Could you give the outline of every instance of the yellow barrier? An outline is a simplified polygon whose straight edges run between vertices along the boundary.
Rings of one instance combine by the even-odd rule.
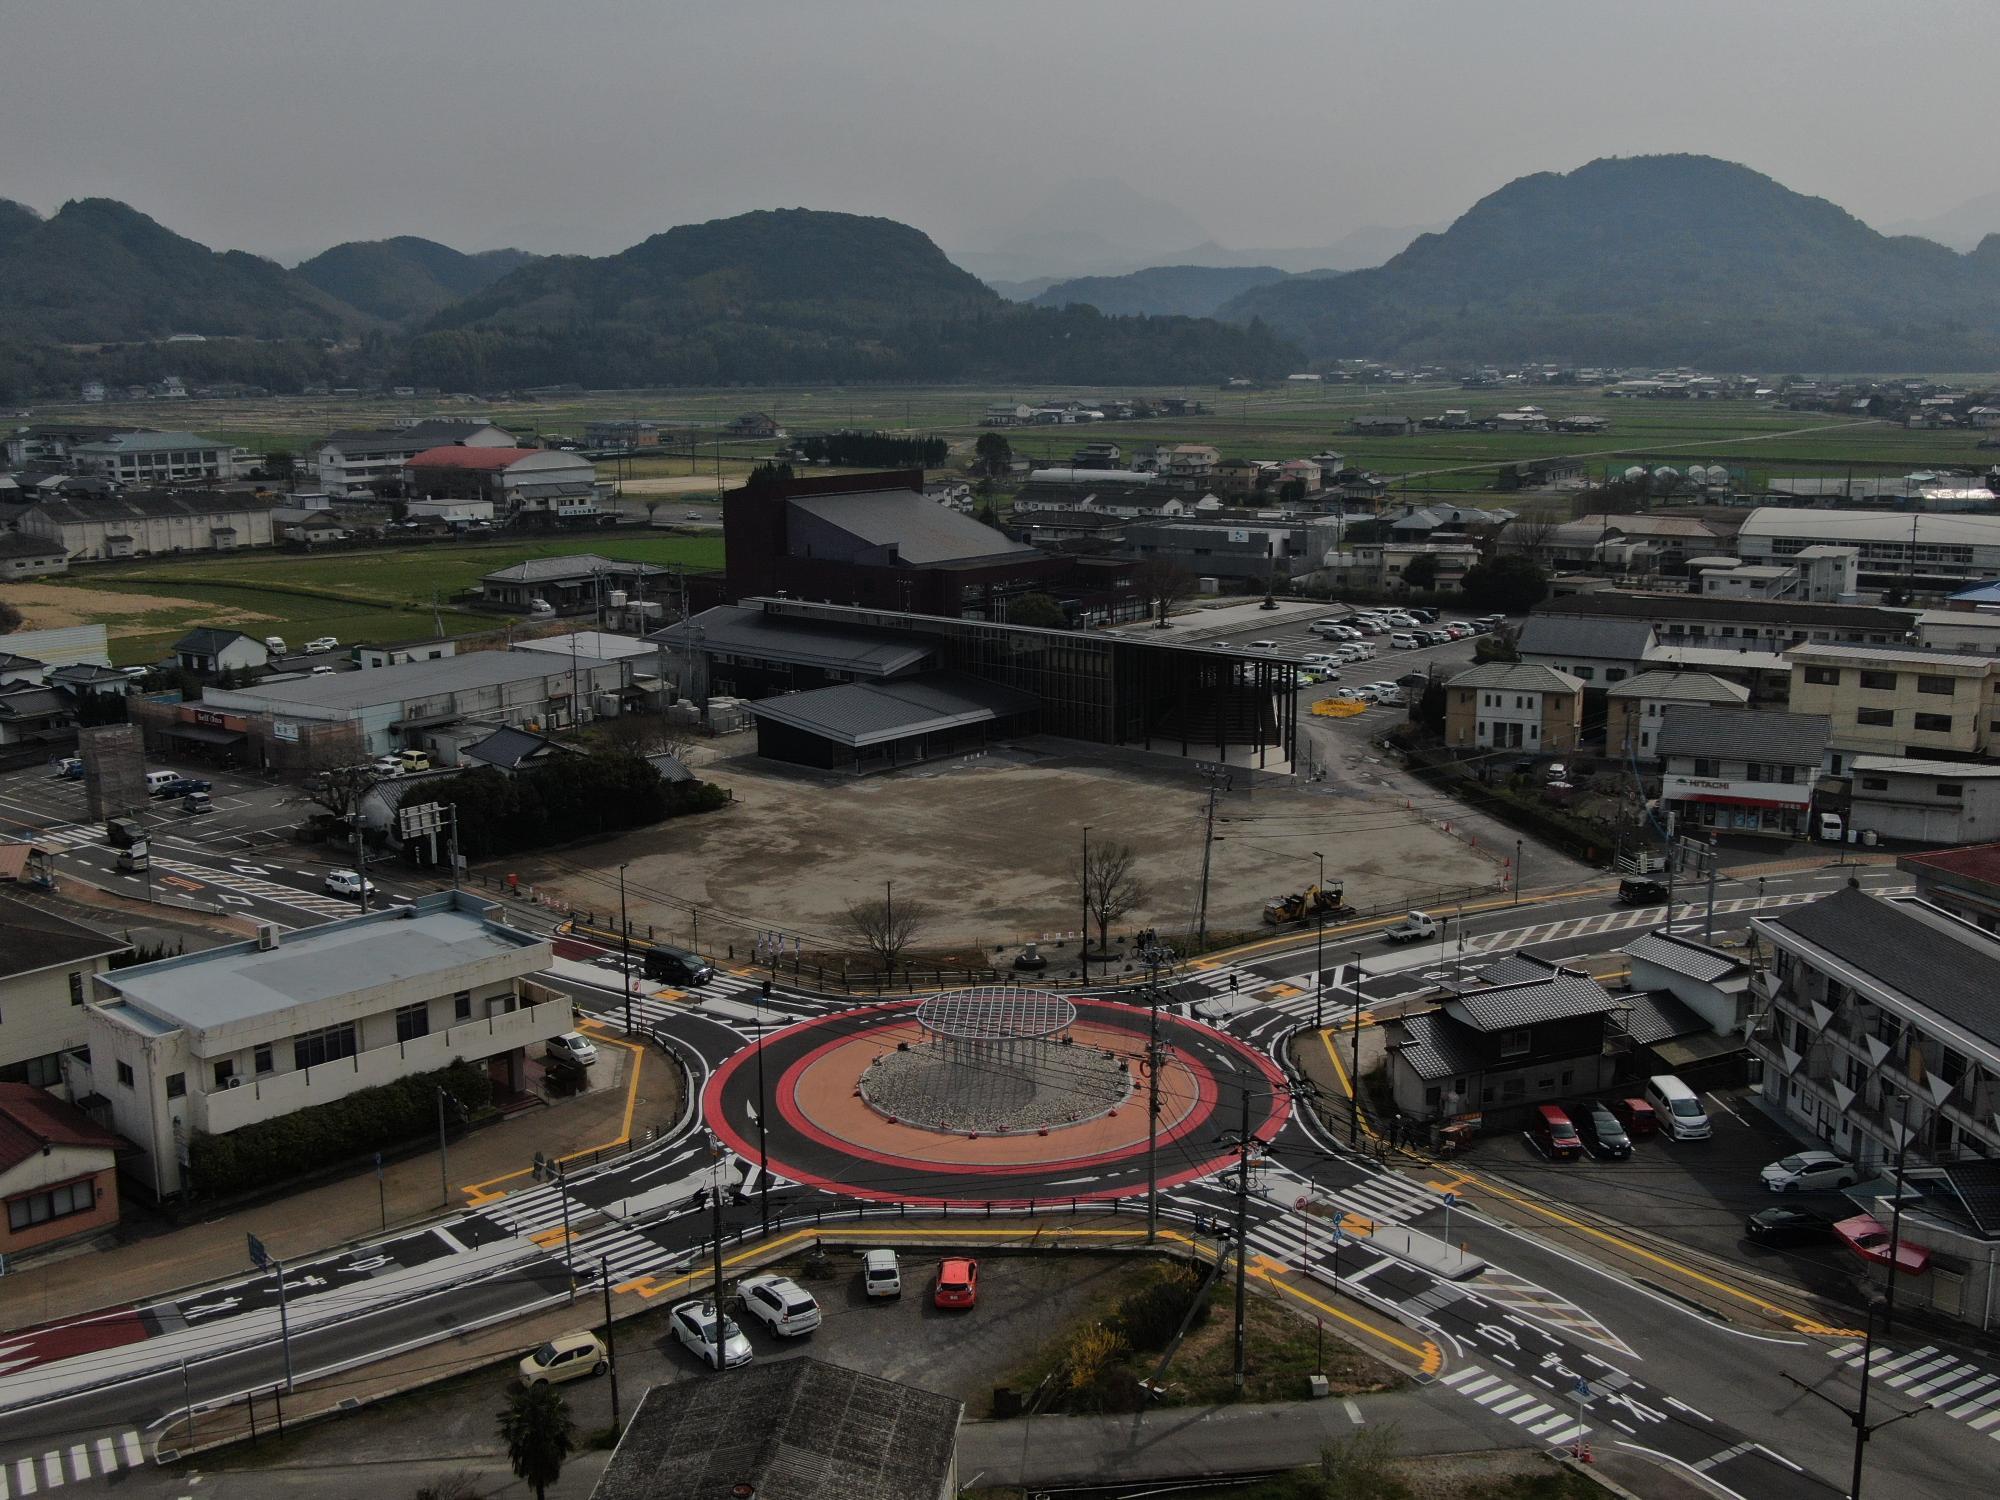
[[[1316,701],[1311,707],[1311,713],[1316,716],[1336,718],[1352,717],[1362,713],[1370,706],[1366,703],[1330,697]]]

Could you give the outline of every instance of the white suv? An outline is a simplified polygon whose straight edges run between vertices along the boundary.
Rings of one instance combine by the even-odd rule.
[[[1397,649],[1413,650],[1418,648],[1421,644],[1413,633],[1399,632],[1390,637],[1390,645]]]
[[[899,1263],[895,1250],[877,1248],[864,1252],[862,1259],[864,1293],[870,1298],[899,1297],[901,1292]]]
[[[757,1275],[745,1279],[738,1285],[744,1310],[764,1322],[774,1335],[796,1336],[811,1332],[821,1324],[821,1311],[815,1299],[791,1278],[773,1275]]]

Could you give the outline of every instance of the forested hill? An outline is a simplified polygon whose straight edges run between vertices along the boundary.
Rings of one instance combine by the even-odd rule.
[[[531,263],[436,316],[411,344],[403,372],[412,382],[473,389],[572,380],[589,386],[1000,378],[1126,383],[1196,381],[1284,373],[1297,356],[1262,328],[1182,318],[1107,319],[1088,307],[1059,310],[1013,306],[953,263],[919,230],[884,219],[798,209],[760,212],[672,229],[611,257],[553,257]]]
[[[178,332],[265,339],[340,335],[368,320],[272,261],[242,252],[213,250],[174,233],[128,205],[104,198],[72,201],[47,220],[19,204],[0,199],[0,339],[65,342],[161,339]]]
[[[327,294],[355,308],[392,323],[412,323],[427,319],[448,305],[481,290],[536,257],[522,250],[504,249],[469,254],[421,237],[399,236],[383,240],[346,242],[331,248],[295,267],[295,275]]]
[[[1263,320],[1315,357],[1364,356],[1404,359],[1565,359],[1591,363],[1689,363],[1713,368],[1968,369],[2000,364],[2000,244],[1961,255],[1924,239],[1884,237],[1831,202],[1798,194],[1747,168],[1710,157],[1679,155],[1598,160],[1567,173],[1519,178],[1477,203],[1443,233],[1425,235],[1380,267],[1326,279],[1293,279],[1246,291],[1218,310],[1225,320]]]

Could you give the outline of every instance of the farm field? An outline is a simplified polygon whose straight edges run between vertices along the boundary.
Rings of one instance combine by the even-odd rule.
[[[121,665],[156,661],[187,629],[203,624],[232,626],[252,634],[279,634],[295,642],[331,634],[345,643],[463,634],[497,628],[504,618],[460,609],[456,601],[486,573],[532,558],[585,553],[699,570],[722,565],[720,537],[604,536],[481,543],[449,543],[308,555],[276,553],[146,559],[88,569],[59,580],[9,587],[7,598],[23,611],[28,629],[104,618],[111,629],[113,661]]]

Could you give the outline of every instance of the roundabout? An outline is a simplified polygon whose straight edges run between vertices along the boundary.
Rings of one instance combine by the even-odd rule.
[[[991,987],[832,1013],[779,1030],[735,1054],[710,1077],[701,1102],[708,1125],[739,1156],[756,1163],[761,1069],[769,1169],[776,1176],[851,1198],[929,1205],[1012,1204],[1041,1199],[1106,1200],[1145,1192],[1148,1139],[1147,1008],[1116,1002]],[[1162,1188],[1220,1171],[1235,1159],[1222,1134],[1238,1127],[1247,1090],[1251,1131],[1270,1141],[1290,1117],[1285,1082],[1269,1060],[1222,1032],[1161,1012],[1157,1170]]]

